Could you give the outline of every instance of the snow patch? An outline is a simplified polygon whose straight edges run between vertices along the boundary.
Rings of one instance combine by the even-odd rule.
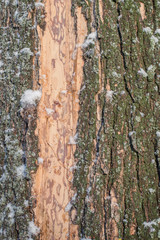
[[[16,168],[16,172],[18,177],[22,178],[23,177],[25,172],[25,168],[26,168],[24,164]]]
[[[159,219],[156,219],[152,221],[148,222],[143,222],[144,228],[150,228],[150,232],[154,232],[155,231],[154,226],[156,227],[160,221],[160,217]]]
[[[91,238],[82,238],[79,240],[91,240]]]
[[[125,95],[125,91],[124,90],[120,92],[120,95]]]
[[[137,122],[141,122],[141,117],[140,116],[136,116],[135,119]]]
[[[131,131],[130,133],[129,131],[129,136],[133,136],[131,135],[135,134],[137,133],[135,131]]]
[[[3,173],[0,179],[0,182],[5,182],[7,177],[5,173]]]
[[[16,157],[21,156],[25,153],[24,152],[22,149],[20,149],[16,151],[15,154]]]
[[[148,75],[141,67],[140,70],[139,69],[138,74],[144,76],[142,77],[147,77]]]
[[[97,31],[90,33],[87,37],[87,38],[83,44],[82,43],[82,48],[86,48],[91,44],[95,44],[95,43],[97,36]]]
[[[40,229],[35,225],[33,221],[30,221],[29,224],[28,229],[30,238],[32,235],[37,235],[40,231]]]
[[[45,108],[46,111],[48,115],[49,115],[55,112],[53,109],[49,108]]]
[[[9,208],[10,213],[9,211],[8,217],[10,218],[10,221],[13,225],[14,221],[15,212],[14,209],[14,205],[13,207],[11,203],[8,203],[6,207],[8,210]]]
[[[93,189],[90,187],[88,187],[87,192],[88,195],[91,191]]]
[[[118,18],[119,21],[122,17],[122,16],[121,14]]]
[[[36,8],[44,8],[44,4],[39,2],[36,2],[35,5]]]
[[[110,90],[111,91],[107,91],[106,96],[107,99],[111,101],[112,101],[114,91]]]
[[[67,205],[65,208],[66,213],[67,212],[70,211],[73,205],[73,202],[75,202],[77,195],[77,193],[75,193],[71,200]]]
[[[151,44],[154,49],[155,45],[156,44],[157,44],[159,40],[158,39],[158,38],[153,35],[152,35],[150,39],[151,40]]]
[[[114,71],[113,73],[112,71],[112,76],[117,78],[121,78],[121,74],[118,74],[118,73]]]
[[[39,50],[36,54],[37,57],[39,57],[41,53],[40,52]]]
[[[149,187],[149,191],[150,193],[154,193],[156,191],[154,189],[150,188]]]
[[[152,32],[151,28],[149,27],[145,27],[147,28],[143,28],[143,32],[148,33],[146,34],[151,34]]]
[[[153,158],[151,162],[153,164],[155,164],[155,160]]]
[[[1,59],[0,61],[0,67],[4,66],[3,65],[3,61]]]
[[[72,145],[77,144],[77,140],[76,142],[78,135],[77,133],[74,137],[72,136],[70,136],[69,143],[68,144]]]
[[[156,68],[154,65],[150,65],[147,70],[148,76],[151,80],[154,76]]]
[[[70,201],[66,207],[65,206],[65,211],[68,212],[71,210],[72,206],[71,202]]]
[[[157,137],[160,138],[160,131],[157,131],[156,134]]]
[[[145,114],[141,112],[140,113],[140,114],[143,118],[145,115]]]
[[[156,29],[155,34],[159,34],[160,36],[160,29]]]
[[[86,87],[85,84],[80,90],[79,92],[83,91]]]
[[[21,49],[20,53],[30,55],[28,56],[33,56],[33,54],[30,49],[31,48],[24,48],[22,49]]]
[[[150,65],[147,70],[147,71],[152,72],[154,72],[155,71],[155,67],[152,65]]]
[[[41,97],[42,94],[40,90],[33,90],[29,89],[25,91],[21,98],[20,102],[23,108],[28,106],[29,105],[36,105],[36,101],[38,101],[42,98]]]
[[[67,90],[62,90],[61,92],[62,94],[66,94],[67,92]]]
[[[43,158],[38,157],[38,164],[42,164],[43,162]]]
[[[25,207],[28,207],[29,206],[29,202],[30,201],[26,200],[24,202]]]

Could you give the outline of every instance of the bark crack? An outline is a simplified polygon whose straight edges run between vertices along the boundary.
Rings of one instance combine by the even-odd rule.
[[[127,81],[125,75],[127,70],[127,66],[124,52],[123,51],[123,43],[122,34],[120,28],[120,23],[118,19],[117,20],[117,26],[118,34],[120,42],[120,50],[123,61],[123,64],[125,72],[124,71],[123,77],[125,85],[125,88],[131,99],[134,104],[135,102],[135,101],[129,89]],[[121,16],[120,8],[120,4],[118,2],[117,7],[118,18],[119,17]]]

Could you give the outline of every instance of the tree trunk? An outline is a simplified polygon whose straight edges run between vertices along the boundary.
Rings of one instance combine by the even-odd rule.
[[[15,239],[24,240],[38,239],[43,240],[86,240],[92,239],[99,240],[136,240],[158,240],[160,236],[159,225],[160,221],[159,210],[160,164],[159,156],[160,136],[160,103],[159,99],[160,91],[160,64],[159,60],[160,22],[160,2],[156,0],[140,1],[136,0],[47,0],[42,3],[31,0],[0,0],[1,26],[0,30],[1,116],[0,145],[1,158],[0,165],[0,239],[7,240]]]

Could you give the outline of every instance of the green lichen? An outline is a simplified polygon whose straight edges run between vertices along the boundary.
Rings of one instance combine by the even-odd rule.
[[[25,90],[33,88],[33,75],[38,86],[39,85],[38,64],[38,58],[36,53],[39,51],[39,44],[37,32],[35,5],[35,0],[9,1],[1,1],[0,3],[0,26],[0,50],[1,64],[0,68],[1,78],[0,76],[1,94],[0,100],[1,108],[0,112],[1,118],[0,143],[0,153],[1,157],[0,166],[0,190],[1,194],[0,207],[0,238],[5,240],[14,239],[29,239],[31,236],[34,240],[36,238],[29,233],[28,224],[34,218],[33,211],[33,200],[31,194],[31,189],[32,185],[31,178],[31,171],[36,171],[36,161],[38,154],[38,150],[37,139],[34,133],[36,126],[36,108],[34,107],[26,109],[22,109],[20,103],[20,99]],[[32,61],[36,58],[34,65]]]
[[[73,9],[76,14],[76,7],[82,7],[82,12],[86,19],[89,33],[97,30],[97,43],[100,48],[100,58],[102,69],[102,86],[100,89],[98,73],[98,53],[94,45],[89,45],[87,49],[84,49],[84,75],[80,97],[80,107],[78,124],[77,129],[79,135],[75,156],[77,162],[77,166],[75,171],[73,184],[74,188],[77,193],[77,199],[74,206],[77,210],[77,223],[79,226],[79,236],[83,238],[99,239],[104,238],[109,240],[113,230],[111,219],[113,219],[117,222],[119,233],[119,237],[123,239],[158,239],[158,220],[159,216],[158,205],[160,173],[159,160],[159,147],[156,137],[156,132],[159,128],[159,110],[160,106],[159,95],[159,71],[160,65],[158,57],[159,47],[159,43],[155,43],[157,35],[154,34],[159,25],[159,11],[160,5],[158,1],[145,1],[146,19],[142,21],[140,13],[140,5],[139,1],[128,0],[124,1],[103,1],[103,21],[101,21],[99,11],[99,1],[79,1],[73,0]],[[117,199],[118,209],[115,215],[112,213],[111,204],[111,190],[114,191]],[[144,77],[138,73],[141,67],[147,73],[147,77]],[[147,34],[143,29],[149,26],[152,30],[152,34]],[[149,227],[144,223],[153,221],[157,223]],[[99,105],[98,110],[102,117],[99,121],[97,117],[97,105]],[[106,87],[109,83],[112,92],[108,93]],[[94,54],[87,54],[91,48]],[[106,97],[106,94],[112,94],[112,97]],[[131,227],[135,228],[131,236]],[[117,221],[116,214],[119,216]],[[96,100],[98,94],[98,103]]]

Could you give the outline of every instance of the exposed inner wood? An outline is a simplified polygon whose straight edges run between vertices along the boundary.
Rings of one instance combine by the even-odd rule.
[[[38,110],[37,132],[39,140],[39,145],[40,151],[39,155],[43,160],[43,164],[40,164],[37,172],[34,178],[34,192],[37,199],[37,203],[35,211],[36,221],[41,230],[41,239],[55,240],[68,239],[78,239],[77,234],[77,226],[70,225],[69,214],[65,209],[69,202],[73,194],[71,189],[72,175],[72,168],[74,164],[73,155],[75,148],[74,142],[72,141],[76,133],[77,120],[79,107],[78,96],[82,80],[83,67],[83,63],[81,46],[87,33],[86,23],[80,8],[77,11],[77,39],[74,33],[74,20],[71,16],[71,1],[47,0],[45,4],[46,12],[46,26],[45,31],[39,30],[39,35],[41,44],[40,71],[40,83],[42,87],[42,96]]]
[[[143,2],[142,4],[140,1],[140,6],[141,4],[140,8],[140,12],[141,14],[142,20],[146,19],[145,11],[145,7]]]

